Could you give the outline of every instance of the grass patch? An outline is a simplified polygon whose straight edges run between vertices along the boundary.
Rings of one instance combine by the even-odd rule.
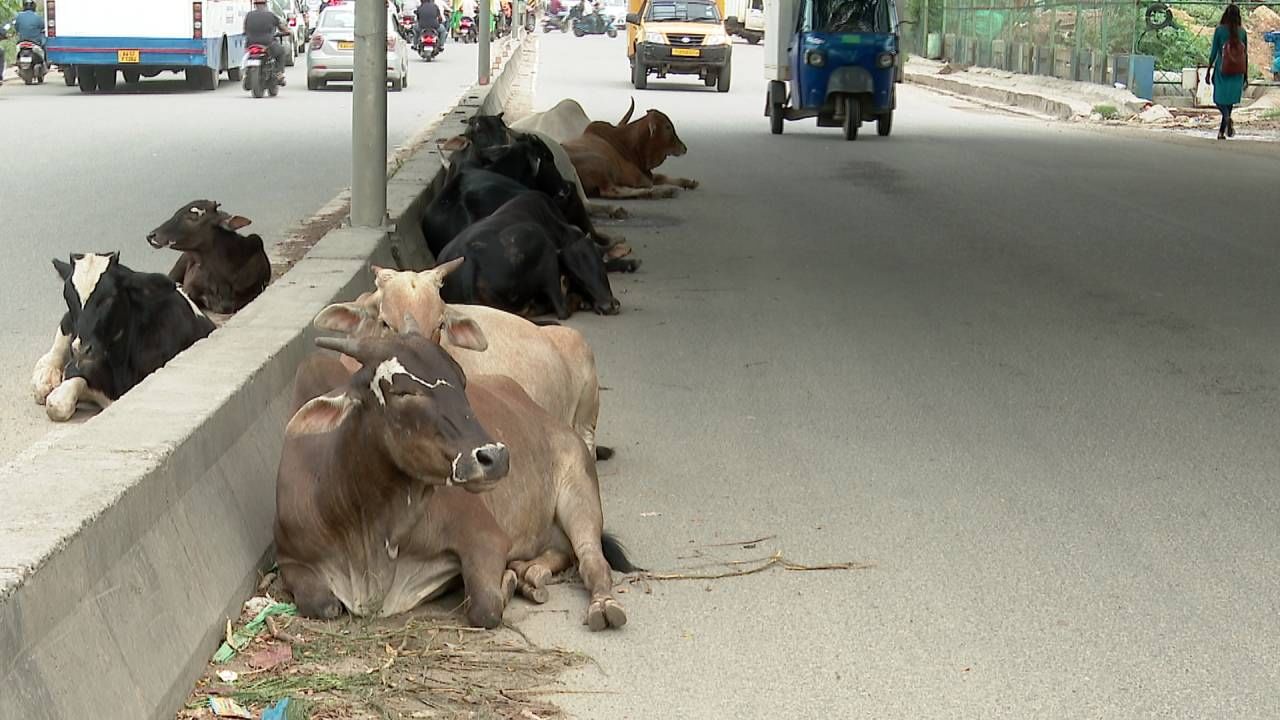
[[[1104,104],[1100,104],[1093,107],[1093,113],[1097,114],[1105,120],[1111,120],[1119,118],[1119,111],[1114,105]]]

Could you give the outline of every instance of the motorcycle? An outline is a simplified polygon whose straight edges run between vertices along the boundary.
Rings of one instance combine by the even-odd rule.
[[[415,37],[416,29],[416,18],[414,14],[410,13],[403,13],[398,19],[398,30],[401,37],[407,41],[411,41]]]
[[[474,43],[478,41],[478,31],[475,21],[470,17],[464,16],[460,19],[458,28],[459,40],[464,43]]]
[[[549,33],[553,30],[558,30],[562,32],[567,32],[570,25],[570,12],[562,9],[560,12],[554,14],[549,11],[545,13],[542,26],[544,33]]]
[[[429,29],[423,29],[415,45],[415,49],[418,53],[421,59],[430,62],[443,51],[443,46],[440,38],[436,31]]]
[[[40,45],[31,41],[20,41],[17,46],[17,66],[19,76],[26,85],[42,84],[47,71],[46,55]]]
[[[250,44],[247,50],[243,78],[243,88],[251,92],[254,98],[262,98],[265,93],[273,97],[278,95],[281,78],[275,61],[271,56],[268,46],[260,44]]]
[[[577,19],[572,26],[575,37],[582,37],[589,34],[594,35],[605,34],[612,39],[617,36],[616,28],[611,20],[598,11],[593,12]]]

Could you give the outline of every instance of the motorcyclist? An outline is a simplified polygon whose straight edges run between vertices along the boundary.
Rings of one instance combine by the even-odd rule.
[[[38,53],[40,62],[45,63],[45,50],[46,42],[45,31],[46,27],[44,19],[36,12],[36,0],[24,0],[21,11],[15,17],[13,23],[19,42],[27,41],[35,43],[39,48]]]
[[[247,45],[263,45],[267,48],[278,72],[278,84],[285,86],[285,50],[278,38],[278,34],[286,34],[290,31],[284,21],[267,8],[267,0],[253,0],[253,10],[245,15],[244,30]]]
[[[442,30],[442,20],[440,8],[434,0],[424,0],[415,11],[418,28],[418,33],[422,33],[425,29],[430,29],[436,34],[438,43],[442,50],[445,39],[445,34]]]

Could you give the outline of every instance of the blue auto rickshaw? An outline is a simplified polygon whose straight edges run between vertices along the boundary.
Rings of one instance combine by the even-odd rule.
[[[902,81],[902,64],[900,60],[897,10],[895,0],[797,0],[799,4],[797,21],[786,49],[789,68],[789,81],[772,80],[769,85],[766,110],[773,134],[782,134],[783,121],[816,117],[818,127],[842,127],[846,140],[855,140],[861,123],[875,119],[879,136],[890,135],[896,101],[896,84]]]

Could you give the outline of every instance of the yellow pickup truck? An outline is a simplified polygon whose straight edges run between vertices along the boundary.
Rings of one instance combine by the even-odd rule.
[[[730,88],[732,45],[724,26],[724,0],[629,0],[627,51],[632,70],[632,82],[636,89],[646,89],[649,74],[655,74],[661,79],[671,75],[696,75],[709,87],[715,86],[719,92],[728,92]]]

